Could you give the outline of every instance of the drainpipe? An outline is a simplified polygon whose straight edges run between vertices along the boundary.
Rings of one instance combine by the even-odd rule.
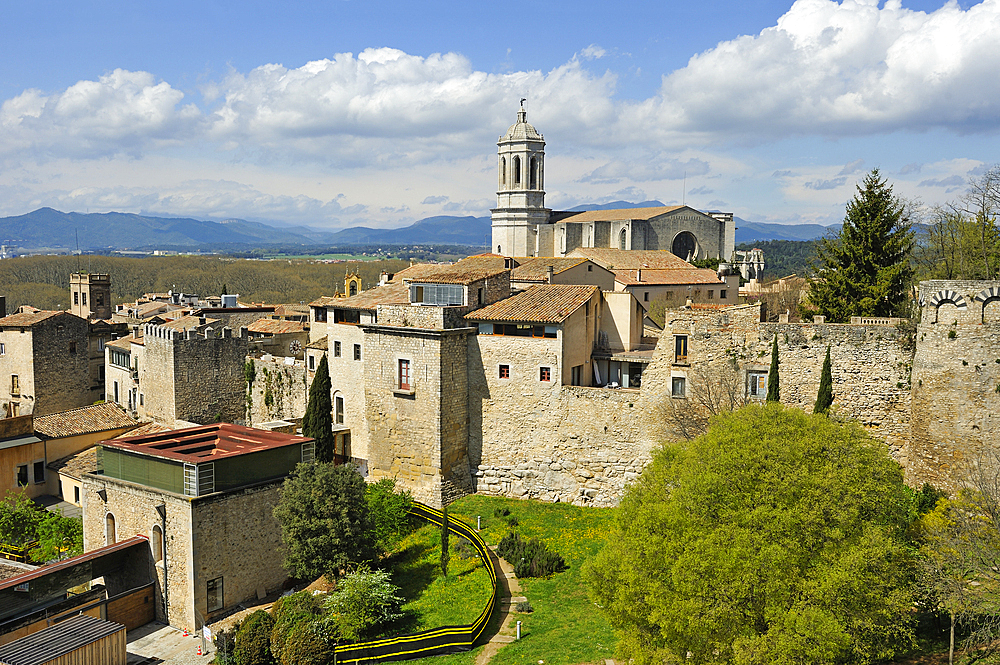
[[[164,502],[155,507],[161,518],[161,551],[163,566],[163,580],[164,580],[162,592],[163,600],[163,607],[165,623],[169,626],[169,594],[167,556],[167,539],[166,506]]]

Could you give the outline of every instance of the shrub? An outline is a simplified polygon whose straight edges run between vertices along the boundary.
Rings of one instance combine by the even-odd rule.
[[[233,627],[229,630],[222,629],[216,632],[213,639],[216,653],[213,662],[217,665],[237,665],[233,654],[235,643],[235,636],[241,626],[241,622],[236,622]]]
[[[297,624],[293,632],[289,635],[280,661],[281,665],[326,665],[332,662],[334,654],[333,645],[315,630],[312,623],[304,620]]]
[[[506,521],[507,523],[510,527],[514,527],[518,526],[519,522],[518,518],[516,516],[510,515],[512,516],[507,517]]]
[[[510,515],[510,509],[504,506],[496,507],[493,512],[494,517],[500,518],[504,518]]]
[[[274,620],[270,614],[263,610],[257,610],[248,616],[240,626],[235,635],[235,646],[233,650],[233,655],[236,665],[274,665],[275,661],[270,649],[270,639],[274,624]]]
[[[383,554],[392,551],[407,530],[408,521],[408,512],[412,505],[412,496],[408,490],[396,491],[396,480],[391,478],[384,478],[375,483],[367,484],[365,493],[374,545],[378,552]]]
[[[332,623],[339,634],[346,640],[357,641],[376,634],[381,626],[401,617],[400,608],[404,601],[398,594],[399,588],[391,583],[389,572],[380,570],[372,571],[363,566],[356,571],[347,575],[339,582],[336,590],[329,595],[324,604],[328,616],[323,621],[327,624]],[[329,626],[321,627],[328,635],[330,631]]]
[[[562,556],[552,551],[539,539],[524,540],[518,533],[511,531],[498,543],[497,554],[513,565],[516,576],[520,578],[527,577],[545,577],[568,568]]]
[[[317,617],[320,611],[320,604],[310,591],[302,591],[278,599],[272,607],[271,612],[274,621],[274,625],[271,632],[271,652],[276,661],[284,663],[286,659],[285,652],[286,645],[293,635],[307,628],[310,623]]]
[[[465,559],[470,559],[478,556],[478,552],[466,538],[458,538],[452,546],[452,549],[458,558]]]
[[[534,611],[529,601],[521,601],[516,604],[516,611],[520,613],[530,613]]]

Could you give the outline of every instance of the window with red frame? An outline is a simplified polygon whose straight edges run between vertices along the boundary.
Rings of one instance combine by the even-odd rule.
[[[404,390],[412,390],[412,369],[410,360],[400,359],[398,376],[399,380],[399,389]]]
[[[551,367],[540,367],[539,376],[539,380],[546,382],[551,381]]]

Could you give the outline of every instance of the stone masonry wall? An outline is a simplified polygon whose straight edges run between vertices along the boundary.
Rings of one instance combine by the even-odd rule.
[[[280,482],[265,484],[228,493],[200,497],[192,501],[193,521],[191,532],[193,547],[194,605],[203,616],[212,617],[207,611],[207,581],[223,577],[223,609],[220,613],[242,602],[257,598],[258,588],[268,594],[283,587],[289,576],[282,566],[283,557],[280,525],[273,515],[273,510],[279,499]]]
[[[251,427],[266,422],[283,419],[288,420],[301,419],[304,415],[308,400],[308,383],[304,361],[299,361],[294,365],[286,365],[283,357],[272,357],[268,360],[251,356],[246,358],[246,362],[254,364],[254,384],[248,387],[246,424]]]
[[[369,439],[369,426],[366,420],[365,397],[365,367],[369,361],[374,361],[375,357],[369,355],[363,327],[355,325],[344,325],[330,323],[328,327],[328,344],[327,357],[331,383],[331,403],[335,408],[337,396],[344,398],[344,425],[351,429],[351,455],[356,458],[368,459]],[[361,345],[362,357],[360,361],[355,360],[354,349],[355,344]],[[340,341],[342,352],[340,358],[334,355],[334,341]],[[309,379],[310,383],[315,372],[311,372]]]
[[[166,527],[164,541],[164,559],[155,564],[156,586],[155,598],[157,619],[179,628],[195,630],[193,575],[193,562],[191,554],[192,521],[191,504],[189,498],[96,474],[85,474],[82,480],[83,488],[81,497],[83,517],[84,551],[88,552],[106,545],[105,533],[107,513],[114,515],[118,542],[137,534],[151,537],[153,525],[163,526],[163,521],[155,507],[161,504],[166,504]],[[164,616],[164,574],[168,585],[167,599],[168,617]],[[102,501],[97,492],[102,489],[107,492],[107,502]]]
[[[911,420],[912,437],[907,452],[907,481],[916,486],[925,482],[952,490],[956,489],[966,466],[1000,451],[1000,330],[1000,281],[929,281],[920,284],[921,321],[916,330],[916,354],[913,369],[912,409]]]

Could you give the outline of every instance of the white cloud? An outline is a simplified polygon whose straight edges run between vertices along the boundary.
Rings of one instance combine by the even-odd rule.
[[[595,44],[591,44],[591,45],[582,50],[579,54],[580,57],[586,60],[593,60],[602,58],[607,54],[606,50]]]
[[[427,196],[420,202],[425,205],[433,205],[440,204],[448,202],[449,198],[448,196],[442,196]]]
[[[865,160],[863,159],[857,159],[845,165],[838,174],[838,176],[842,176],[851,175],[862,171]]]
[[[995,44],[995,35],[1000,29],[1000,0],[988,0],[964,10],[953,0],[930,14],[903,8],[899,0],[887,0],[881,9],[877,0],[797,0],[775,26],[765,29],[759,35],[739,37],[693,57],[687,67],[669,74],[663,80],[661,116],[686,130],[716,133],[724,137],[743,136],[750,140],[793,135],[842,135],[946,127],[961,132],[996,131],[1000,115],[1000,79],[991,73],[1000,69],[1000,51]]]
[[[664,155],[645,157],[638,157],[633,155],[631,159],[610,161],[580,178],[579,182],[598,184],[614,184],[627,180],[639,182],[666,180],[676,180],[709,173],[710,167],[707,161],[695,158],[683,160],[671,158]]]

